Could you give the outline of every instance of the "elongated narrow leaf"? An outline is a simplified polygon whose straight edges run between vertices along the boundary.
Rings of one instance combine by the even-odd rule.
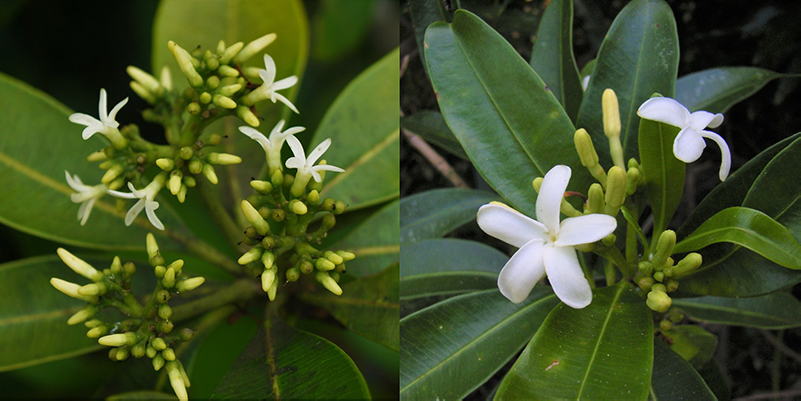
[[[690,364],[661,341],[657,339],[654,346],[654,360],[649,399],[656,401],[663,400],[689,399],[694,400],[716,400],[714,395],[700,375]]]
[[[369,399],[369,392],[363,377],[351,359],[337,346],[321,337],[295,329],[280,320],[271,307],[269,308],[264,325],[255,335],[217,387],[211,398],[219,399]]]
[[[641,119],[639,129],[639,152],[645,183],[645,190],[654,215],[654,237],[665,230],[681,200],[684,185],[686,168],[685,163],[677,159],[673,153],[673,143],[680,130],[676,127],[654,121]]]
[[[442,237],[457,228],[471,221],[475,220],[477,211],[481,205],[498,200],[498,196],[490,192],[464,189],[438,189],[406,197],[400,201],[400,216],[401,224],[400,239],[401,243],[408,243],[425,239]]]
[[[587,129],[593,139],[603,166],[611,165],[608,149],[608,139],[604,136],[602,119],[601,100],[603,91],[609,87],[616,92],[619,101],[620,117],[622,128],[620,138],[623,145],[625,159],[637,156],[638,131],[639,119],[636,112],[640,105],[656,92],[668,97],[673,96],[678,69],[679,51],[675,20],[670,7],[662,0],[636,0],[629,3],[615,19],[601,46],[589,84],[581,105],[576,126]]]
[[[342,295],[338,296],[323,292],[305,294],[301,298],[327,310],[348,329],[356,333],[395,350],[399,348],[399,286],[398,282],[399,266],[397,262],[378,274],[354,281],[342,286]]]
[[[715,243],[726,242],[733,243],[751,250],[774,262],[791,269],[801,270],[801,247],[789,230],[762,212],[752,209],[740,207],[733,207],[724,210],[714,215],[691,234],[675,246],[674,252],[679,253],[694,251]]]
[[[769,70],[752,67],[723,67],[704,70],[683,76],[676,81],[675,99],[692,111],[702,110],[714,113],[724,113],[733,105],[751,96],[772,80],[780,77],[783,75]]]
[[[692,320],[709,323],[724,324],[735,326],[755,327],[775,330],[801,326],[801,303],[793,296],[785,292],[778,292],[764,296],[751,298],[726,298],[718,297],[678,298],[674,299],[673,305],[685,312]]]
[[[452,13],[444,9],[444,4],[438,0],[422,0],[409,3],[409,15],[415,32],[415,36],[420,56],[425,67],[425,58],[424,39],[426,30],[430,24],[439,21],[452,20]]]
[[[580,399],[588,397],[603,399],[645,399],[649,392],[653,358],[653,326],[651,314],[642,299],[630,284],[623,282],[615,286],[595,290],[592,303],[583,309],[573,309],[563,304],[554,308],[504,379],[494,399]]]
[[[423,110],[410,116],[401,117],[401,126],[405,129],[413,133],[418,135],[451,153],[464,159],[469,159],[458,140],[451,131],[440,112],[429,110]]]
[[[548,87],[563,107],[572,121],[576,120],[583,95],[579,74],[572,48],[573,0],[556,0],[550,2],[540,21],[532,53],[530,64],[535,71]]]
[[[354,253],[357,258],[346,263],[348,274],[361,277],[377,273],[387,266],[398,262],[400,248],[398,240],[400,201],[396,200],[390,203],[364,221],[346,237],[332,245],[331,249],[344,250]]]
[[[452,24],[438,22],[431,25],[426,34],[426,61],[443,116],[479,172],[493,188],[519,210],[530,217],[535,214],[534,200],[536,196],[531,187],[532,179],[545,175],[554,165],[563,164],[574,167],[569,189],[586,191],[591,179],[586,169],[581,166],[573,144],[574,127],[564,110],[536,73],[520,57],[511,45],[478,17],[464,10],[457,10]]]
[[[405,317],[401,322],[400,396],[401,400],[436,399],[460,399],[482,384],[507,362],[531,337],[550,310],[558,303],[558,299],[546,287],[537,287],[527,300],[520,304],[513,304],[496,290],[484,291],[455,297]]]

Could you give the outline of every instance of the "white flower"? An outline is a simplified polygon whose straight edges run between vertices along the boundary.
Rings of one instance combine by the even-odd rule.
[[[71,201],[75,203],[81,203],[78,212],[78,218],[82,226],[85,224],[97,199],[105,195],[108,188],[107,188],[105,184],[101,184],[94,186],[84,185],[77,175],[72,176],[65,170],[66,181],[71,188],[77,192],[70,195]]]
[[[116,197],[127,199],[139,199],[128,212],[125,217],[125,222],[126,226],[130,226],[133,221],[141,212],[144,209],[149,220],[153,226],[160,230],[164,230],[164,226],[155,214],[155,210],[159,208],[159,203],[154,201],[155,197],[164,186],[166,179],[166,173],[160,173],[154,178],[152,182],[143,189],[137,190],[131,182],[127,183],[132,193],[126,193],[109,190],[108,193]]]
[[[276,93],[277,91],[289,88],[293,86],[299,81],[295,75],[276,81],[275,80],[277,69],[274,61],[269,55],[264,54],[265,69],[258,70],[258,74],[263,79],[263,84],[241,99],[245,104],[250,105],[262,100],[269,99],[275,104],[277,100],[283,103],[296,113],[300,114],[295,107],[287,98],[280,94]]]
[[[269,170],[282,169],[281,152],[284,143],[288,137],[305,130],[305,127],[292,127],[282,132],[285,121],[281,119],[272,130],[269,137],[265,137],[262,133],[255,129],[250,127],[244,126],[238,127],[241,132],[259,143],[264,150],[266,154]]]
[[[607,215],[597,214],[568,218],[560,222],[560,205],[571,174],[570,167],[558,164],[545,175],[536,202],[537,220],[532,219],[504,205],[495,203],[484,205],[478,210],[477,221],[482,230],[494,237],[520,248],[511,258],[500,272],[498,284],[501,293],[515,304],[525,300],[537,282],[547,275],[555,293],[560,300],[572,308],[580,309],[589,305],[592,299],[592,292],[576,256],[574,246],[595,242],[612,233],[617,225],[615,218]]]
[[[110,113],[107,113],[107,95],[105,89],[100,89],[99,112],[100,121],[86,114],[80,113],[74,113],[69,116],[69,120],[74,123],[87,126],[83,131],[82,136],[85,141],[96,133],[100,133],[108,137],[112,142],[114,137],[121,137],[118,130],[119,124],[115,119],[117,114],[120,110],[128,101],[127,97],[120,102],[112,109]]]
[[[298,139],[293,136],[288,136],[286,139],[294,155],[287,160],[285,165],[289,168],[294,168],[298,170],[295,180],[307,183],[312,176],[317,183],[323,181],[318,171],[325,171],[344,172],[344,169],[330,165],[320,165],[314,166],[314,164],[330,146],[332,140],[329,138],[320,143],[310,154],[307,159],[303,147]]]
[[[698,111],[690,113],[688,109],[672,98],[662,97],[656,97],[648,100],[641,105],[637,113],[639,117],[679,127],[681,130],[673,143],[673,152],[676,158],[686,163],[694,162],[699,158],[706,144],[703,138],[708,138],[716,142],[721,149],[722,157],[721,166],[719,172],[719,177],[721,181],[725,180],[729,173],[731,166],[731,155],[727,144],[723,138],[714,132],[705,130],[706,127],[715,128],[721,124],[724,118],[722,114],[714,114],[704,111]]]

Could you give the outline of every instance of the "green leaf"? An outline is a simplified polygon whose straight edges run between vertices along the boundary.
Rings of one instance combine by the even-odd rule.
[[[396,200],[390,203],[364,221],[347,236],[343,239],[333,244],[329,249],[344,250],[353,253],[357,256],[354,260],[347,262],[347,274],[362,277],[380,272],[385,267],[399,261],[399,254],[400,248],[398,240],[400,201]]]
[[[422,110],[410,116],[405,116],[401,118],[401,126],[407,130],[442,148],[452,154],[464,159],[468,159],[467,155],[456,137],[447,125],[441,113],[431,110]]]
[[[538,28],[530,63],[534,70],[544,82],[565,110],[572,122],[576,120],[583,95],[579,74],[573,52],[572,36],[573,4],[572,0],[556,0],[550,2],[541,19]]]
[[[438,96],[440,108],[445,119],[479,172],[493,188],[522,213],[535,216],[534,200],[537,196],[530,185],[534,178],[544,176],[554,165],[563,164],[574,167],[570,190],[585,191],[591,181],[588,171],[581,166],[572,140],[575,129],[564,110],[536,73],[500,35],[478,17],[464,10],[457,10],[452,24],[438,22],[431,25],[426,34],[426,58],[432,83]]]
[[[715,396],[700,375],[688,362],[661,341],[657,340],[654,346],[654,358],[650,397],[653,401],[664,400],[687,399],[698,400],[716,400]]]
[[[639,129],[639,153],[646,193],[654,215],[654,222],[653,237],[657,238],[667,227],[681,200],[685,179],[685,163],[677,159],[673,153],[673,143],[679,132],[679,128],[651,120],[641,119]]]
[[[583,309],[573,309],[563,304],[554,308],[504,379],[494,399],[580,399],[585,396],[603,399],[617,399],[624,393],[628,399],[645,399],[649,391],[653,357],[653,326],[651,314],[642,299],[630,284],[623,282],[615,286],[595,290],[592,303]]]
[[[723,67],[704,70],[683,76],[676,81],[675,99],[691,111],[703,110],[713,113],[724,113],[733,105],[751,96],[771,81],[784,75],[772,71],[753,67]]]
[[[452,13],[448,12],[443,8],[444,4],[438,0],[420,0],[409,3],[409,14],[415,33],[415,38],[423,65],[426,66],[425,57],[425,48],[424,41],[426,30],[432,23],[439,21],[451,21],[453,17]]]
[[[400,202],[400,220],[402,224],[400,228],[400,243],[408,243],[425,239],[442,237],[457,228],[471,221],[475,220],[477,211],[481,205],[498,200],[498,196],[490,192],[466,189],[447,188],[428,191],[403,198]]]
[[[398,350],[399,344],[399,284],[398,279],[399,265],[395,263],[380,273],[372,276],[365,277],[342,286],[343,295],[337,296],[328,292],[306,293],[301,295],[301,299],[316,305],[328,311],[340,322],[351,331],[384,345],[394,350]]]
[[[138,400],[174,400],[178,398],[173,394],[168,394],[163,392],[151,391],[136,391],[130,392],[122,393],[110,396],[106,398],[106,401]]]
[[[702,368],[698,372],[704,380],[709,388],[714,394],[718,400],[725,401],[731,400],[731,385],[726,377],[722,368],[717,360],[713,358]]]
[[[736,244],[751,250],[776,263],[785,267],[796,270],[801,270],[801,247],[789,230],[765,214],[757,210],[741,207],[730,207],[714,215],[691,234],[676,245],[674,249],[674,253],[683,253],[698,250],[714,243],[726,242]]]
[[[507,256],[491,247],[477,242],[458,239],[431,239],[404,245],[401,250],[401,300],[440,295],[457,295],[462,293],[496,288],[498,273],[508,260]]]
[[[669,97],[673,96],[678,68],[679,52],[678,39],[674,17],[670,7],[662,0],[636,0],[631,2],[618,14],[604,40],[599,51],[596,64],[582,102],[576,126],[585,128],[593,138],[603,166],[611,165],[608,143],[603,131],[601,104],[602,92],[609,87],[614,90],[618,98],[622,129],[620,137],[623,147],[625,160],[637,156],[638,131],[639,119],[636,112],[640,105],[651,97],[654,92]]]
[[[776,330],[801,326],[801,303],[793,296],[785,292],[778,292],[764,296],[751,298],[731,298],[711,297],[689,298],[677,298],[673,300],[673,305],[687,314],[690,319],[701,322],[736,326],[755,327]]]
[[[337,346],[321,337],[295,329],[285,323],[277,316],[275,308],[269,306],[264,325],[256,334],[219,384],[211,398],[220,399],[368,399],[370,395],[364,379],[351,359]]]
[[[710,333],[700,326],[692,325],[680,325],[668,330],[662,330],[662,335],[667,338],[671,344],[671,349],[691,364],[694,368],[699,369],[709,362],[713,356],[718,342],[717,337]]]
[[[346,169],[343,173],[327,173],[324,187],[320,194],[322,198],[329,197],[344,201],[351,211],[393,199],[399,195],[399,120],[398,116],[399,82],[398,78],[399,50],[395,49],[363,72],[346,87],[325,114],[311,142],[313,147],[328,138],[333,138],[325,157],[329,164]]]
[[[81,140],[81,126],[69,122],[70,110],[47,95],[0,73],[0,107],[15,118],[0,119],[0,130],[5,138],[0,143],[0,182],[6,195],[0,203],[0,223],[41,238],[88,248],[144,250],[146,233],[153,231],[162,247],[169,249],[182,249],[175,237],[188,242],[189,234],[166,206],[157,212],[167,230],[155,230],[142,213],[129,228],[123,222],[126,211],[118,211],[110,195],[97,201],[85,226],[80,226],[76,216],[79,205],[71,202],[69,195],[74,192],[66,183],[65,170],[80,176],[87,185],[98,184],[103,172],[94,165],[86,161],[85,156],[106,146],[99,134],[87,141]]]
[[[464,397],[487,380],[510,359],[526,343],[548,313],[559,302],[548,287],[536,287],[526,301],[519,304],[513,304],[496,290],[491,290],[458,296],[412,314],[401,320],[400,377],[400,399],[405,400],[430,399],[458,399]]]
[[[334,0],[321,3],[317,12],[312,21],[312,56],[316,59],[329,62],[338,60],[348,55],[357,49],[364,39],[369,30],[374,6],[374,2],[364,2],[344,0]]]

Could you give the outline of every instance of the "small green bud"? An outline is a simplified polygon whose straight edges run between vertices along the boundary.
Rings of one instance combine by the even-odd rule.
[[[313,190],[308,193],[307,198],[308,202],[310,202],[310,204],[315,205],[319,202],[320,198],[319,192],[317,190]]]
[[[228,66],[222,65],[218,68],[218,72],[221,76],[230,77],[235,77],[239,75],[239,72],[234,68]]]
[[[196,186],[196,181],[193,177],[189,176],[184,176],[183,179],[183,184],[187,187],[192,188]]]
[[[335,204],[335,208],[334,206],[333,212],[338,215],[344,213],[346,210],[347,206],[344,202],[340,201],[336,201]]]
[[[267,292],[268,298],[270,301],[274,301],[277,293],[278,281],[276,280],[275,279]]]
[[[630,196],[634,194],[638,187],[641,178],[639,169],[629,169],[626,174],[626,194]]]
[[[182,159],[186,160],[190,160],[194,155],[194,151],[191,147],[187,146],[185,146],[179,149],[179,155]]]
[[[182,72],[187,78],[191,86],[195,87],[199,87],[203,85],[203,79],[197,72],[194,67],[194,65],[197,61],[189,53],[174,42],[169,40],[168,45],[169,49],[175,58]]]
[[[90,280],[97,282],[103,280],[104,274],[98,271],[85,261],[75,256],[63,248],[58,248],[57,253],[61,260],[72,270],[76,273]]]
[[[103,282],[93,283],[82,286],[78,288],[78,294],[90,296],[93,295],[101,295],[105,294],[107,290],[107,286]]]
[[[298,280],[300,276],[300,271],[298,267],[292,267],[292,268],[286,270],[286,278],[287,282],[294,282]]]
[[[262,240],[262,246],[266,249],[272,249],[275,247],[276,243],[275,239],[271,236],[265,236]]]
[[[275,255],[270,251],[266,251],[262,254],[261,259],[263,265],[264,265],[265,269],[272,269],[275,261]]]
[[[325,198],[322,203],[321,205],[321,209],[329,212],[334,210],[335,206],[335,200],[331,198]]]
[[[585,129],[581,128],[574,133],[574,143],[582,165],[588,168],[593,167],[599,163],[599,159],[596,151],[595,150],[590,136]]]
[[[213,104],[219,107],[227,109],[236,109],[237,105],[235,101],[228,97],[220,94],[215,94],[212,99]]]
[[[240,90],[242,89],[242,85],[236,84],[232,84],[234,85],[228,85],[220,88],[218,91],[219,94],[226,97],[229,97],[235,94]]]
[[[618,99],[613,89],[606,89],[602,95],[602,108],[604,132],[608,138],[620,137],[621,125]]]
[[[193,160],[189,163],[188,168],[191,174],[200,174],[202,171],[203,166],[201,162],[198,160]]]
[[[238,164],[242,162],[241,158],[237,156],[225,153],[210,153],[208,157],[209,163],[217,165],[229,165]]]
[[[81,323],[94,316],[95,316],[98,311],[97,307],[93,305],[88,305],[83,308],[74,314],[68,319],[67,324],[70,325],[75,325]]]
[[[117,348],[113,348],[109,350],[108,354],[108,358],[113,361],[117,361],[116,356],[118,350]]]
[[[660,330],[665,331],[671,330],[672,326],[673,328],[673,323],[669,320],[662,320],[659,324]]]
[[[240,65],[252,57],[260,52],[277,38],[275,33],[270,33],[259,38],[249,43],[240,51],[238,53],[233,59],[234,64]]]
[[[646,291],[650,290],[656,281],[651,277],[642,277],[637,283],[640,288]]]
[[[161,338],[160,337],[156,337],[152,339],[151,338],[150,344],[152,347],[158,351],[161,351],[167,348],[166,342]]]
[[[206,82],[207,88],[211,89],[212,90],[216,89],[220,84],[220,80],[219,77],[213,75],[208,78],[207,78]]]
[[[209,182],[216,185],[218,183],[218,179],[214,169],[211,164],[204,163],[202,168],[202,172]]]
[[[168,269],[172,267],[175,271],[176,275],[180,274],[181,270],[184,265],[184,261],[182,259],[178,259],[173,262],[167,266]]]
[[[158,371],[164,366],[165,362],[164,358],[160,355],[156,355],[156,356],[152,358],[152,364],[155,371]]]
[[[661,313],[665,312],[669,309],[672,304],[672,299],[664,292],[653,289],[648,293],[646,302],[647,306],[654,311]]]
[[[700,267],[702,263],[702,256],[699,254],[694,252],[685,256],[677,265],[670,268],[668,270],[673,278],[680,278],[690,273]]]
[[[154,94],[160,94],[163,90],[158,80],[150,74],[134,66],[127,66],[126,71],[130,77],[136,81],[142,88]]]
[[[213,99],[211,94],[207,92],[204,92],[200,94],[199,98],[198,98],[200,102],[204,104],[207,104],[211,103],[212,99]]]
[[[666,286],[662,284],[656,283],[652,286],[652,290],[664,292],[666,292]]]
[[[638,264],[638,270],[645,276],[651,276],[653,272],[653,264],[647,261],[643,261]]]
[[[329,260],[325,258],[319,258],[315,260],[315,266],[318,270],[325,271],[333,270],[335,268],[335,264],[333,263]]]
[[[252,224],[259,234],[263,236],[267,235],[270,231],[269,223],[261,217],[258,211],[254,208],[252,204],[246,200],[243,200],[240,204],[242,210],[247,220]]]
[[[262,274],[261,279],[262,284],[262,288],[264,292],[268,292],[272,286],[275,280],[276,276],[276,271],[272,269],[265,269]]]
[[[240,51],[244,46],[244,42],[237,42],[224,50],[224,51],[220,56],[220,64],[228,64]]]
[[[158,314],[161,319],[167,320],[171,317],[172,313],[172,310],[170,306],[166,304],[163,304],[159,306],[158,310]]]
[[[107,156],[104,150],[99,150],[101,151],[96,151],[87,156],[87,161],[92,162],[97,162],[107,160]]]
[[[170,297],[170,295],[168,291],[161,289],[163,290],[159,290],[156,294],[156,302],[160,304],[164,304],[169,301]]]
[[[111,267],[110,265],[110,270],[113,275],[120,275],[122,272],[122,267],[120,263],[113,263],[113,261]]]
[[[319,282],[328,290],[332,293],[336,295],[342,295],[342,290],[333,278],[326,272],[320,271],[315,274],[315,279]]]
[[[121,347],[117,349],[116,358],[117,361],[122,361],[127,359],[129,355],[129,353],[128,349],[124,347]]]
[[[239,258],[237,262],[241,265],[245,265],[253,262],[261,258],[263,252],[263,248],[256,246],[249,250]]]
[[[657,281],[662,283],[665,278],[665,276],[663,272],[657,272],[653,274],[653,278]]]
[[[279,187],[283,185],[284,180],[284,176],[281,170],[275,169],[271,174],[270,180],[273,185],[274,186]]]
[[[176,357],[175,354],[174,350],[171,348],[165,348],[161,353],[162,357],[167,361],[174,361]]]
[[[152,359],[153,358],[158,354],[158,351],[154,348],[151,346],[147,346],[145,350],[145,354],[150,358]]]
[[[79,294],[77,290],[81,287],[77,284],[73,283],[60,279],[56,278],[51,278],[50,282],[52,286],[64,294],[74,298],[86,301],[86,302],[95,303],[99,300],[97,296],[87,296]]]
[[[656,251],[651,260],[655,266],[664,266],[668,258],[671,254],[676,243],[676,233],[672,230],[665,230],[660,235],[657,244]]]
[[[280,209],[274,209],[271,213],[271,217],[274,221],[278,222],[282,222],[286,217],[286,213],[284,209],[278,208]]]
[[[187,328],[183,328],[178,332],[178,336],[181,341],[189,341],[193,338],[194,334],[194,330]]]
[[[160,332],[165,333],[169,333],[173,330],[174,326],[174,323],[168,320],[165,320],[158,323],[157,328]]]
[[[186,107],[186,111],[191,115],[198,115],[201,111],[201,107],[199,103],[195,102],[190,102]]]
[[[609,214],[615,216],[619,208],[624,203],[626,195],[626,173],[621,167],[613,166],[608,172],[605,198],[605,202],[609,208],[614,212]]]
[[[128,333],[123,333],[107,335],[99,338],[97,342],[101,345],[116,347],[120,347],[126,345],[135,345],[138,341],[138,337],[136,333],[132,332],[126,332]]]
[[[205,282],[205,277],[194,277],[178,282],[176,286],[177,291],[181,292],[185,292],[190,291],[195,289],[201,285]]]
[[[87,337],[90,338],[98,338],[107,334],[108,332],[108,328],[104,325],[98,325],[98,326],[91,328],[87,333]]]
[[[155,276],[159,279],[162,279],[166,273],[167,270],[165,266],[159,265],[154,268],[154,272]]]
[[[222,140],[222,136],[218,134],[214,133],[210,135],[206,141],[206,144],[211,146],[215,146],[220,144]]]
[[[339,255],[331,251],[327,251],[324,253],[324,257],[336,265],[338,265],[344,263],[344,259]]]
[[[329,272],[329,274],[334,281],[338,283],[339,283],[340,279],[340,274],[334,271],[335,272]]]
[[[307,274],[311,273],[314,269],[314,265],[309,261],[305,260],[299,264],[299,269],[302,273]]]
[[[245,106],[239,106],[236,110],[237,116],[250,126],[254,127],[258,127],[260,124],[258,117],[251,111],[249,107]]]
[[[168,268],[161,281],[163,287],[168,288],[166,289],[172,288],[175,284],[175,270],[172,268]]]
[[[131,350],[131,355],[135,358],[140,358],[144,356],[146,352],[146,347],[144,342],[140,342],[132,347]]]
[[[182,185],[182,173],[178,170],[173,170],[170,175],[169,181],[167,186],[171,193],[171,194],[175,195],[179,192]]]
[[[609,234],[601,240],[604,245],[608,246],[612,246],[615,244],[616,238],[615,234]]]
[[[250,184],[252,188],[261,194],[266,195],[272,192],[274,188],[271,183],[267,181],[257,180],[251,180]]]
[[[207,68],[211,70],[215,70],[220,67],[219,59],[216,57],[209,57],[209,58],[205,60]]]
[[[674,323],[678,323],[682,321],[684,319],[684,315],[680,312],[675,310],[673,310],[667,316],[670,321]]]
[[[593,183],[590,187],[588,192],[587,211],[590,213],[601,213],[604,209],[605,205],[604,200],[604,194],[603,189],[601,185],[597,183]]]
[[[356,255],[350,252],[344,251],[345,250],[341,250],[336,252],[343,260],[345,262],[351,261],[351,260],[355,259]]]
[[[149,91],[139,83],[135,81],[129,82],[129,86],[139,97],[147,102],[147,103],[152,105],[158,102],[158,97]]]
[[[298,200],[291,200],[289,203],[289,207],[292,212],[298,215],[305,215],[308,211],[308,209],[306,205],[302,202]]]
[[[103,323],[101,320],[97,319],[92,319],[85,322],[84,323],[85,327],[90,329],[102,325]]]
[[[677,280],[670,278],[668,278],[665,282],[666,289],[668,293],[669,293],[673,292],[677,290],[679,286],[679,282]]]
[[[113,190],[117,190],[122,187],[125,183],[125,181],[124,177],[119,177],[113,181],[109,184],[107,184],[108,189]]]

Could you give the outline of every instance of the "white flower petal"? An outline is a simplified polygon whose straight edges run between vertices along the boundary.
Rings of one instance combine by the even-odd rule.
[[[285,138],[290,147],[292,151],[295,158],[300,161],[305,166],[306,157],[305,152],[302,145],[298,139],[293,136]],[[300,168],[298,167],[290,167],[293,168]],[[289,160],[286,161],[289,162]]]
[[[508,207],[495,204],[487,204],[481,206],[477,214],[477,221],[481,229],[488,234],[516,247],[521,247],[532,240],[537,239],[544,241],[549,238],[546,233],[547,229],[543,224],[524,215]]]
[[[312,178],[318,183],[322,181],[322,178],[319,173],[312,168],[310,171],[311,171]]]
[[[323,141],[317,146],[315,148],[310,154],[307,160],[307,164],[310,168],[325,152],[330,146],[331,142],[331,138],[328,138]]]
[[[600,240],[613,232],[617,226],[617,222],[615,218],[611,216],[602,214],[592,214],[582,216],[567,218],[561,222],[557,239],[553,244],[558,247],[591,243]]]
[[[75,123],[87,126],[94,125],[100,125],[103,123],[93,117],[83,113],[74,113],[69,116],[69,121]]]
[[[280,120],[273,128],[270,133],[270,137],[269,135],[270,140],[274,140],[274,139],[284,135],[284,133],[282,133],[283,125],[284,127],[285,122],[284,120]]]
[[[273,91],[283,90],[289,88],[293,86],[298,82],[298,78],[295,75],[285,78],[273,83],[272,88]]]
[[[638,116],[646,119],[660,122],[682,128],[686,126],[690,120],[690,113],[685,107],[675,100],[671,98],[661,97],[655,97],[644,102],[639,108],[637,112]]]
[[[312,171],[323,171],[321,170],[327,171],[340,172],[344,172],[345,170],[339,167],[331,165],[318,165],[313,167],[312,166]]]
[[[102,125],[93,125],[95,124],[88,126],[82,131],[82,139],[86,140],[92,137],[95,133],[100,132],[102,131],[103,127]]]
[[[674,141],[673,148],[673,152],[677,159],[681,160],[682,162],[689,163],[696,161],[701,155],[706,145],[702,137],[695,131],[692,128],[688,127],[681,130]]]
[[[265,68],[263,71],[267,72],[264,75],[260,74],[266,85],[271,86],[274,82],[277,70],[274,60],[268,55],[264,53],[264,58]]]
[[[724,119],[723,115],[719,113],[717,113],[714,119],[706,126],[710,128],[715,128],[721,125]]]
[[[284,104],[297,114],[299,114],[299,112],[297,109],[287,98],[280,94],[273,92],[272,95],[272,100],[275,104],[276,99]]]
[[[253,128],[246,126],[239,127],[240,132],[244,134],[253,140],[260,144],[261,147],[266,151],[267,151],[271,148],[271,144],[270,140],[257,130]]]
[[[543,253],[544,247],[543,242],[539,239],[534,239],[521,247],[511,258],[503,268],[498,277],[498,284],[500,292],[507,298],[514,303],[520,303],[526,299],[535,285],[545,274],[545,270],[543,266]]]
[[[121,198],[124,199],[139,199],[132,193],[126,193],[118,191],[112,190],[108,190],[107,193],[115,197]]]
[[[82,226],[84,226],[90,214],[94,204],[96,202],[97,198],[93,198],[86,201],[88,202],[83,203],[80,209],[83,209],[83,212],[80,224]],[[79,214],[80,216],[81,212],[79,209]]]
[[[148,219],[154,227],[160,230],[164,230],[164,226],[155,214],[155,210],[159,208],[159,203],[154,201],[145,201],[145,209]]]
[[[121,110],[121,108],[128,103],[129,98],[126,98],[121,101],[113,108],[109,114],[107,120],[103,122],[115,128],[119,127],[119,123],[115,121],[117,113]]]
[[[562,302],[573,308],[578,309],[584,308],[592,302],[592,291],[580,267],[574,248],[570,247],[545,247],[543,254],[543,261],[546,273],[556,295]]]
[[[703,111],[696,111],[691,114],[689,126],[693,128],[697,132],[699,132],[717,120],[720,115],[720,122],[722,122],[722,114],[714,114],[709,112]],[[716,126],[720,125],[719,122]]]
[[[301,159],[297,157],[291,157],[289,158],[288,158],[285,164],[287,168],[301,169],[305,168],[305,159]]]
[[[286,137],[287,136],[296,134],[305,131],[306,127],[297,126],[296,127],[292,127],[283,132],[282,136]]]
[[[719,171],[719,177],[721,181],[724,181],[727,177],[730,171],[731,165],[731,156],[729,148],[727,144],[723,138],[717,134],[713,132],[707,131],[701,131],[701,136],[711,139],[717,143],[721,150],[721,157],[722,157],[720,170]]]
[[[74,179],[69,173],[69,172],[65,170],[65,174],[66,180],[68,184],[73,190],[78,191],[83,191],[85,186],[82,183],[77,175],[76,175]]]
[[[556,165],[544,177],[536,202],[537,220],[548,228],[549,234],[555,234],[559,231],[560,211],[560,206],[571,175],[571,171],[570,167],[563,165]]]
[[[145,207],[146,199],[141,199],[135,203],[133,207],[128,211],[125,217],[125,225],[130,226],[134,220],[141,212]]]
[[[107,113],[107,94],[105,90],[106,89],[101,88],[100,91],[99,103],[98,105],[99,115],[100,121],[104,121],[106,118],[108,114]]]

